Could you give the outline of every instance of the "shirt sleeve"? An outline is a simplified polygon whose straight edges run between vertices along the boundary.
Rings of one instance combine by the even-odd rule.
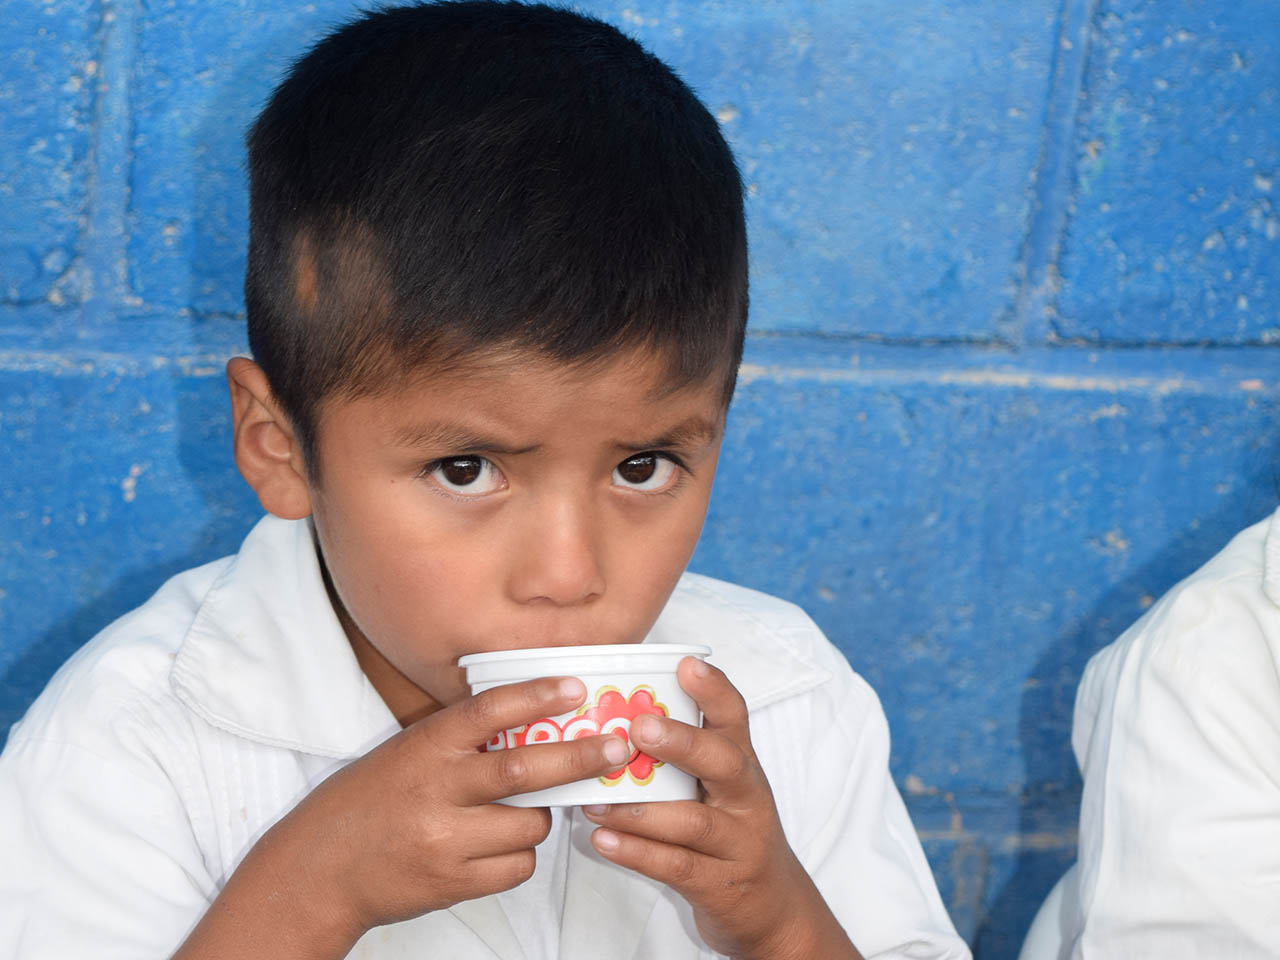
[[[775,785],[775,794],[784,798],[779,806],[797,854],[850,938],[868,960],[968,960],[970,952],[949,919],[910,818],[889,772],[889,728],[880,702],[866,682],[851,670],[842,655],[824,640],[817,654],[832,678],[808,696],[774,706],[776,725],[766,739],[778,736],[801,766]],[[758,722],[752,717],[754,741]]]
[[[13,738],[0,757],[0,936],[1,960],[38,960],[74,957],[155,959],[170,956],[204,912],[216,891],[173,785],[158,766],[129,750],[107,755],[86,746],[47,740]]]
[[[1280,939],[1280,629],[1280,612],[1258,589],[1257,578],[1241,577],[1177,590],[1089,664],[1077,698],[1075,748],[1084,778],[1079,841],[1080,921],[1074,957],[1175,960],[1227,956],[1240,960],[1274,959]]]

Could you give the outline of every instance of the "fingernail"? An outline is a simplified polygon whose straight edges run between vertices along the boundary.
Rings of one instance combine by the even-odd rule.
[[[608,810],[608,805],[596,804],[594,805],[588,805],[581,807],[584,813],[591,816],[603,816]]]
[[[607,740],[603,747],[603,754],[606,761],[612,764],[619,765],[626,761],[629,754],[626,744],[617,736],[609,735]]]
[[[709,667],[704,661],[695,658],[691,669],[694,675],[699,678],[704,678],[709,675]]]
[[[653,741],[657,739],[659,734],[659,728],[656,719],[647,715],[642,715],[632,722],[631,729],[632,737],[647,741]]]
[[[611,831],[604,829],[597,829],[593,835],[594,842],[597,848],[606,852],[615,852],[619,845],[619,839],[617,835]]]
[[[575,678],[565,678],[560,681],[558,688],[559,694],[564,697],[573,699],[577,699],[585,696],[585,688],[580,680]]]

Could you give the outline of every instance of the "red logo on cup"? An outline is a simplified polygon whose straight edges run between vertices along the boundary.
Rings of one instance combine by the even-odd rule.
[[[625,775],[638,785],[648,784],[661,763],[630,744],[629,731],[631,722],[640,715],[670,716],[667,707],[657,701],[655,692],[646,685],[637,686],[626,699],[616,687],[606,685],[596,692],[594,703],[590,702],[578,710],[576,715],[562,725],[552,718],[545,718],[503,731],[485,744],[486,752],[534,744],[555,742],[604,733],[618,735],[631,746],[631,756],[624,766],[599,778],[600,782],[610,786],[619,783]]]

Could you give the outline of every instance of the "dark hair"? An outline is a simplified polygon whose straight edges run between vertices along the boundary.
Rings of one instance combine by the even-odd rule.
[[[250,240],[245,289],[250,347],[309,455],[314,452],[316,415],[326,397],[375,392],[398,374],[497,347],[529,348],[566,363],[589,362],[624,347],[647,346],[666,359],[674,387],[720,375],[728,404],[741,355],[747,308],[746,241],[740,175],[715,120],[671,69],[604,22],[551,6],[471,0],[379,9],[339,28],[297,61],[249,132]]]

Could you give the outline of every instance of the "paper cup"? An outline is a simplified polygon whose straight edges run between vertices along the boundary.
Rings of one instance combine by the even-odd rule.
[[[579,677],[587,689],[588,699],[579,710],[505,730],[483,746],[488,751],[567,740],[609,732],[627,740],[632,752],[625,766],[602,776],[505,798],[499,802],[519,807],[580,805],[697,799],[697,780],[670,764],[657,761],[630,745],[629,730],[632,719],[646,713],[669,717],[698,727],[702,717],[694,701],[679,687],[675,670],[685,656],[704,658],[712,651],[700,645],[642,643],[518,649],[467,655],[459,659],[473,695],[499,685],[543,677],[566,676]]]

